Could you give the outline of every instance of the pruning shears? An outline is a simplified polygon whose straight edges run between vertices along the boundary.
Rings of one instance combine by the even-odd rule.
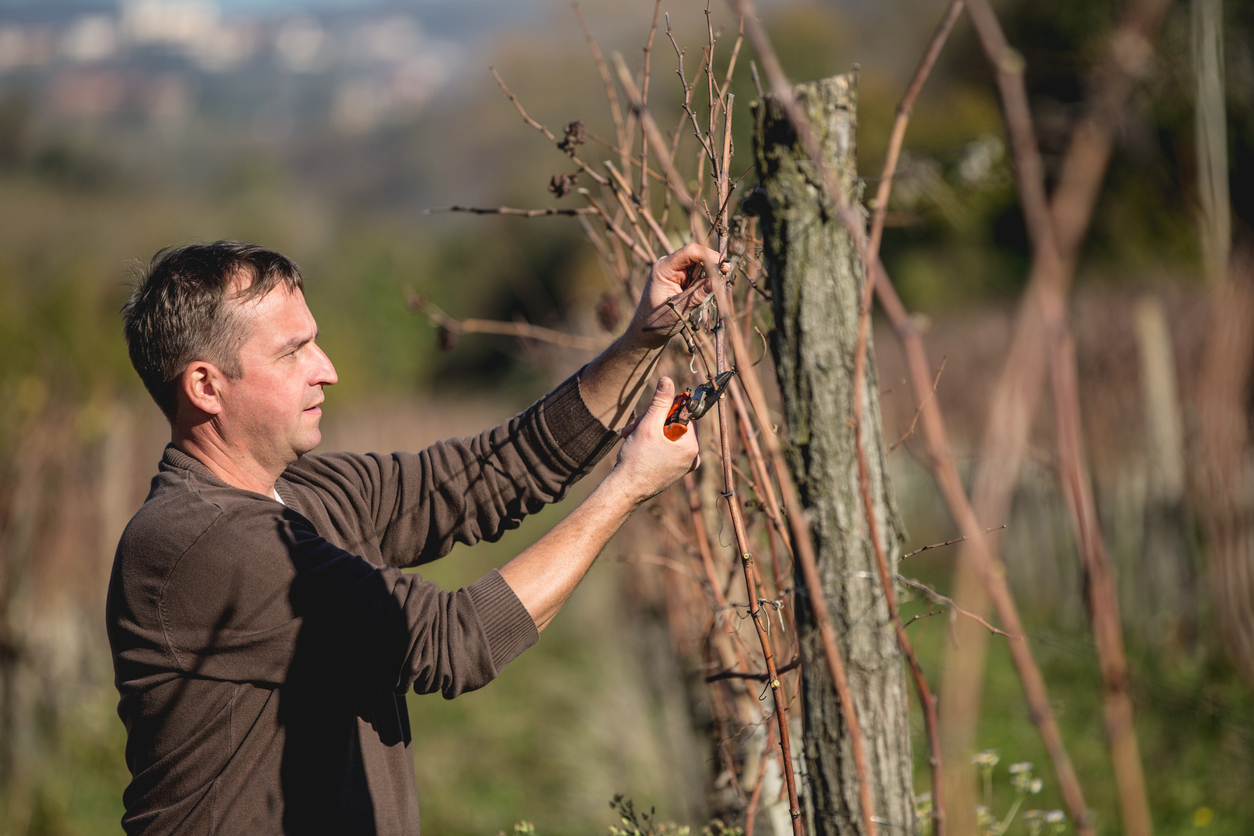
[[[664,435],[671,440],[678,440],[686,431],[690,421],[701,418],[714,406],[725,391],[736,371],[732,369],[718,374],[713,381],[702,383],[694,390],[687,388],[675,397],[669,410],[664,425]]]

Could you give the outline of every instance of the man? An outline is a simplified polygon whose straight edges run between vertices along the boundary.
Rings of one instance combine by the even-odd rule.
[[[131,833],[250,833],[411,834],[420,830],[405,692],[442,692],[447,699],[483,685],[539,637],[606,543],[634,509],[697,465],[696,433],[667,440],[662,427],[674,386],[663,377],[646,414],[628,432],[613,470],[565,520],[504,566],[464,589],[446,592],[401,569],[444,556],[455,543],[494,539],[545,504],[560,499],[616,441],[666,340],[679,328],[673,298],[682,313],[709,290],[679,294],[686,270],[717,255],[693,244],[655,263],[628,330],[598,358],[522,414],[475,437],[441,442],[418,454],[316,454],[324,388],[337,382],[334,366],[320,348],[297,266],[277,252],[232,241],[159,252],[123,309],[131,361],[171,424],[171,438],[147,499],[120,540],[108,592],[107,617],[132,781],[125,793],[124,828]]]

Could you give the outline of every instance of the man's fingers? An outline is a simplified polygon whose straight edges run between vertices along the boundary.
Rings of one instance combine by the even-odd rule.
[[[700,275],[700,267],[706,264],[719,264],[719,255],[717,251],[696,243],[691,243],[659,260],[655,266],[658,271],[667,273],[671,280],[682,286],[690,284],[692,279]]]
[[[659,379],[658,384],[649,409],[650,414],[660,409],[664,414],[668,412],[673,401],[675,393],[675,386],[672,380],[668,377],[663,376]]]
[[[641,418],[633,412],[627,424],[619,430],[621,438],[625,439],[633,433],[640,424]]]

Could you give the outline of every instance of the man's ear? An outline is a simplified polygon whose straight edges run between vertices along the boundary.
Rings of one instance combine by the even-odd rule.
[[[189,405],[197,411],[210,415],[219,415],[223,410],[223,389],[227,378],[217,366],[207,361],[196,360],[192,362],[184,371],[180,379],[180,388]]]

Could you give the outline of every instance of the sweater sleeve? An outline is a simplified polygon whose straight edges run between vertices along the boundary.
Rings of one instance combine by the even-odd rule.
[[[323,539],[303,515],[264,501],[252,501],[221,514],[172,571],[163,586],[159,607],[160,627],[177,671],[197,677],[278,685],[298,682],[335,689],[441,692],[447,699],[482,686],[498,675],[505,665],[538,639],[534,623],[496,571],[465,589],[450,591],[393,567],[375,565]]]
[[[605,455],[619,437],[590,413],[581,397],[577,373],[528,409],[499,426],[472,437],[442,441],[420,452],[383,455],[326,454],[305,457],[285,474],[294,485],[304,482],[317,487],[324,500],[331,503],[330,516],[370,520],[373,530],[359,535],[376,543],[383,561],[399,568],[419,565],[446,555],[456,543],[473,544],[481,540],[493,541],[547,504],[557,502]]]

